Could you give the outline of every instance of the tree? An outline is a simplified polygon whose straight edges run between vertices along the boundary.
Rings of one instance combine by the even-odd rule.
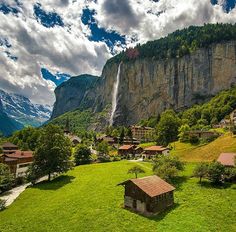
[[[179,133],[178,135],[180,142],[188,142],[189,140],[189,136],[186,132],[190,131],[190,128],[188,124],[185,124],[181,126],[178,131]]]
[[[121,130],[119,137],[119,144],[123,144],[124,139],[125,135],[124,127],[122,127]]]
[[[127,133],[127,135],[130,139],[133,144],[133,134],[131,128],[128,128]]]
[[[166,146],[171,142],[176,141],[178,138],[178,129],[180,125],[180,121],[173,110],[168,110],[161,114],[161,116],[160,120],[157,126],[157,142],[162,145]]]
[[[209,164],[208,171],[208,178],[211,182],[216,183],[216,184],[221,182],[223,179],[224,173],[225,175],[225,168],[221,163],[217,162],[211,162],[213,163]]]
[[[51,174],[56,173],[62,173],[67,171],[72,168],[72,163],[70,159],[71,155],[71,145],[69,139],[65,137],[62,130],[57,126],[51,125],[47,125],[43,130],[39,140],[39,145],[36,150],[34,156],[34,161],[32,165],[31,174],[33,176],[37,179],[48,174],[48,178],[49,182],[51,178]]]
[[[14,181],[14,178],[10,171],[9,167],[8,166],[8,165],[1,163],[0,164],[0,192],[2,192],[10,189]]]
[[[90,163],[91,159],[91,152],[89,148],[85,145],[83,144],[81,144],[77,146],[75,151],[74,158],[75,156],[75,161],[76,165],[86,164]]]
[[[177,176],[179,171],[184,170],[184,163],[180,161],[177,157],[171,156],[160,156],[154,160],[153,163],[153,172],[158,176],[166,180],[171,180],[175,177]]]
[[[101,154],[105,154],[106,156],[109,152],[109,146],[107,142],[105,141],[100,142],[97,146],[97,151]]]
[[[208,171],[208,164],[204,163],[199,163],[201,164],[198,164],[195,168],[193,172],[193,176],[196,177],[200,178],[199,182],[200,182],[201,184],[202,178],[207,177]]]
[[[128,174],[131,174],[129,173],[134,174],[135,174],[135,178],[137,178],[138,174],[143,173],[145,173],[145,171],[140,167],[136,165],[136,166],[133,167],[128,170]]]

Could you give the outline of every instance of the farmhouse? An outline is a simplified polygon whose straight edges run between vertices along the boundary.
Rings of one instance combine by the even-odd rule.
[[[221,153],[217,160],[218,162],[227,167],[234,167],[236,166],[235,162],[236,164],[236,153]]]
[[[18,177],[26,175],[26,173],[30,164],[33,162],[33,152],[31,151],[22,151],[17,149],[19,148],[15,145],[11,143],[7,142],[2,145],[3,150],[3,154],[0,155],[0,162],[8,165],[10,169],[11,173],[13,173],[15,177]]]
[[[201,139],[206,139],[216,137],[220,136],[219,135],[217,132],[209,131],[189,131],[184,133],[190,137],[196,136],[196,137],[200,139],[203,138]]]
[[[120,155],[122,157],[129,158],[133,158],[137,155],[140,155],[142,153],[143,149],[140,147],[138,147],[132,144],[128,144],[130,145],[124,145],[118,148],[118,155]]]
[[[2,145],[3,153],[4,154],[11,154],[16,152],[17,149],[18,151],[18,146],[15,145],[9,142],[7,142]]]
[[[148,158],[149,159],[155,158],[158,155],[169,155],[169,148],[164,147],[160,146],[153,146],[145,148],[143,153],[142,154],[142,158],[144,159]]]
[[[173,191],[174,193],[175,188],[168,183],[163,180],[158,176],[154,175],[155,176],[142,177],[144,178],[131,179],[121,183],[118,185],[123,185],[125,189],[124,198],[124,205],[125,207],[146,215],[156,214],[166,209],[174,204],[174,196]]]
[[[22,151],[18,150],[13,153],[9,154],[5,154],[1,155],[0,160],[3,163],[8,165],[10,169],[11,173],[13,173],[15,177],[18,177],[25,176],[29,166],[33,161],[33,152],[31,151]]]
[[[133,137],[143,142],[153,141],[151,140],[153,140],[154,132],[155,132],[154,128],[141,126],[138,126],[134,125],[136,126],[131,126],[131,129]]]

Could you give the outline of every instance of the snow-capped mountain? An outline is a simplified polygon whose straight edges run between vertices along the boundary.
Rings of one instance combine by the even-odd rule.
[[[2,90],[0,90],[0,100],[1,100],[4,112],[10,117],[24,125],[26,125],[39,126],[50,118],[52,107],[45,105],[34,104],[27,98],[23,96],[16,94],[8,93]]]

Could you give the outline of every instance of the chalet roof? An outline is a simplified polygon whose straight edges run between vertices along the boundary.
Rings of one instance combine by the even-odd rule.
[[[2,145],[3,150],[5,148],[13,148],[17,149],[19,147],[13,144],[14,143],[7,142]]]
[[[23,158],[32,158],[33,156],[33,152],[31,151],[24,151],[18,150],[16,151],[14,152],[16,153],[8,154],[7,154],[2,155],[9,158],[13,158],[14,160],[14,158],[18,159]]]
[[[119,150],[128,150],[134,147],[134,145],[124,145],[120,147],[119,146]]]
[[[153,130],[155,129],[151,127],[139,126],[135,125],[130,127],[132,128],[130,129],[142,129],[149,130]]]
[[[120,185],[124,185],[130,181],[132,182],[139,188],[144,192],[151,197],[153,197],[175,190],[175,188],[171,185],[159,177],[155,175],[151,176],[149,176],[141,178],[133,179],[131,179],[120,184]]]
[[[219,162],[223,165],[226,166],[235,166],[236,153],[221,153],[217,160]]]
[[[168,148],[160,146],[150,146],[152,147],[148,147],[143,150],[145,151],[163,151],[168,149]]]

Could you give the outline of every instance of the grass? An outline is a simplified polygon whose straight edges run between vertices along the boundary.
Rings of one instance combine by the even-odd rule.
[[[194,231],[200,232],[215,231],[236,231],[235,216],[236,218],[236,185],[214,188],[206,181],[203,186],[198,185],[198,180],[190,177],[195,164],[187,164],[186,169],[181,175],[175,183],[177,188],[175,192],[175,206],[171,209],[162,214],[149,218],[136,214],[122,208],[124,188],[116,184],[134,176],[127,174],[127,170],[135,164],[128,161],[122,161],[110,163],[87,165],[77,167],[66,175],[59,177],[50,183],[42,183],[28,189],[7,209],[0,213],[0,231],[3,232],[15,231],[19,232],[24,231],[32,231],[36,232],[40,231],[81,231],[146,231],[150,232],[155,231],[179,231],[183,232]],[[151,165],[143,162],[141,165],[146,169],[145,175],[151,175]]]
[[[220,154],[220,153],[227,152],[236,152],[236,138],[232,137],[230,133],[225,133],[227,134],[222,135],[212,142],[204,145],[192,145],[188,143],[186,143],[176,142],[171,145],[175,148],[170,152],[173,154],[178,156],[182,160],[189,162],[211,161],[216,160]]]

